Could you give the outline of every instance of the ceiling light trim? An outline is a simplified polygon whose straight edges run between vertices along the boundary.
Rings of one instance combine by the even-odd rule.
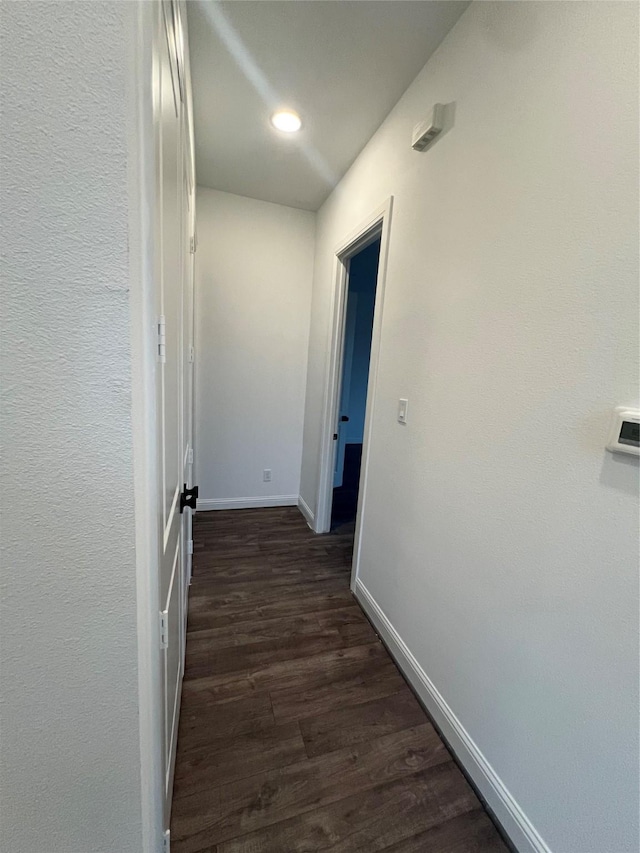
[[[296,111],[288,109],[282,109],[276,111],[271,117],[271,123],[274,128],[284,133],[296,133],[302,128],[302,121],[299,115]]]

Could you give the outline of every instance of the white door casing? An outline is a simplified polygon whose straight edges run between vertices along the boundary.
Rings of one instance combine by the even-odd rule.
[[[191,509],[180,513],[180,494],[185,482],[191,485],[193,381],[191,376],[194,366],[188,355],[193,342],[193,264],[192,243],[195,232],[195,184],[189,67],[185,0],[156,0],[132,3],[130,56],[132,73],[126,96],[131,104],[129,146],[131,292],[132,404],[136,506],[136,576],[138,623],[138,674],[140,709],[141,782],[143,793],[143,853],[156,853],[166,847],[170,819],[176,739],[184,661],[189,562],[185,550],[191,538]]]
[[[380,245],[370,357],[362,454],[351,583],[353,590],[357,576],[360,545],[362,508],[366,499],[369,446],[373,408],[375,404],[375,379],[377,374],[390,228],[394,197],[390,197],[340,243],[334,251],[334,280],[331,311],[332,318],[329,347],[329,362],[324,387],[321,445],[318,462],[318,486],[313,530],[317,533],[327,533],[330,529],[332,496],[336,464],[337,443],[332,436],[338,432],[340,398],[345,330],[349,260],[376,239],[380,239]]]
[[[195,224],[195,209],[188,53],[186,38],[186,14],[183,4],[170,0],[162,0],[154,52],[153,87],[156,143],[156,259],[155,296],[159,330],[156,369],[156,397],[158,452],[158,510],[159,616],[161,639],[162,754],[165,828],[169,826],[181,688],[184,666],[189,560],[187,543],[191,540],[191,510],[180,511],[180,497],[184,484],[191,485],[189,454],[192,446],[192,363],[189,356],[193,341],[193,271],[191,245]]]

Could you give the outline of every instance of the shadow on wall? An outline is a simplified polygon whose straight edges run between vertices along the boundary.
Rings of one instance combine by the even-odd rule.
[[[618,453],[612,453],[607,451],[604,455],[599,481],[603,485],[626,493],[634,497],[638,495],[639,481],[639,459]]]

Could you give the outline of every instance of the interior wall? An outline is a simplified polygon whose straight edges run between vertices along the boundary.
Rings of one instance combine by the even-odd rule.
[[[131,397],[127,101],[128,49],[137,4],[134,3],[19,3],[4,5],[0,19],[3,117],[0,126],[3,264],[2,330],[3,442],[2,494],[4,499],[2,554],[1,848],[12,853],[139,853],[143,848],[141,808]]]
[[[196,480],[200,489],[199,509],[208,509],[238,506],[296,504],[299,492],[315,228],[315,213],[197,187],[196,320]],[[264,468],[272,470],[272,482],[263,482]]]
[[[557,853],[621,853],[638,849],[638,461],[605,451],[611,409],[618,404],[638,405],[638,6],[615,2],[486,2],[472,3],[318,213],[301,496],[315,510],[335,247],[391,194],[394,201],[358,577],[536,831],[538,841]],[[411,131],[436,102],[453,105],[454,125],[424,154],[410,149]],[[403,427],[396,422],[398,398],[409,398],[409,422]]]

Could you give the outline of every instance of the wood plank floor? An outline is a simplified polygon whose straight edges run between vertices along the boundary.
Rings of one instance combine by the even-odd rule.
[[[505,853],[508,849],[349,591],[352,533],[314,536],[296,508],[202,512],[195,515],[193,580],[190,597],[188,638],[176,767],[171,832],[171,853],[310,853],[314,851],[413,853]]]

